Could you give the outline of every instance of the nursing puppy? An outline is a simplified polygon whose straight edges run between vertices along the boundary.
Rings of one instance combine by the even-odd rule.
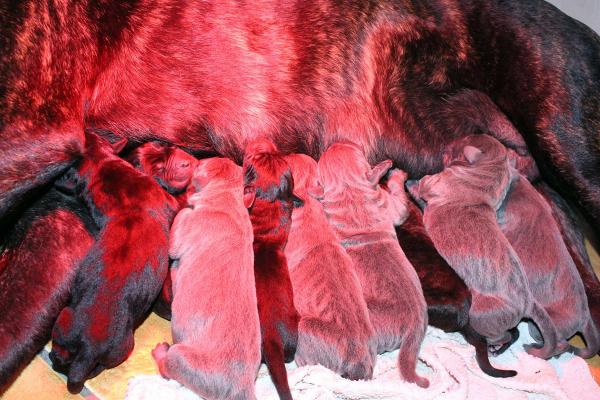
[[[61,309],[66,305],[74,278],[79,264],[92,245],[98,230],[84,205],[73,196],[62,192],[52,187],[28,208],[20,217],[14,227],[7,232],[0,246],[0,326],[0,395],[49,340],[53,324]]]
[[[187,205],[186,190],[192,179],[193,173],[198,161],[195,157],[176,146],[157,141],[152,141],[141,145],[136,148],[127,156],[127,160],[137,169],[154,178],[159,184],[165,190],[176,197],[183,208]]]
[[[529,181],[534,183],[535,191],[543,197],[544,206],[539,205],[539,210],[529,210],[537,215],[542,213],[546,214],[541,219],[548,219],[548,206],[555,223],[551,225],[539,224],[555,232],[545,232],[554,237],[549,241],[556,240],[556,234],[555,227],[559,229],[561,237],[561,241],[566,247],[583,285],[587,299],[587,303],[591,317],[596,327],[600,327],[600,282],[592,266],[585,244],[585,237],[582,228],[586,223],[576,211],[569,205],[567,201],[547,184],[539,179],[539,171],[535,162],[531,157],[521,156],[509,149],[509,155],[520,175],[520,181],[525,181],[524,177]],[[564,257],[564,250],[562,245],[557,245],[558,247],[544,253],[544,257],[552,258],[552,254],[556,257],[561,253],[560,257]],[[534,198],[531,190],[521,188],[520,192],[532,196],[531,203],[540,203],[540,197]],[[588,325],[590,340],[594,341],[594,328]],[[527,252],[526,256],[519,255],[525,265],[524,258],[531,258],[535,260],[532,253]],[[533,236],[528,237],[529,242],[536,237],[540,240],[541,233],[535,231]],[[529,216],[514,204],[513,211]],[[587,354],[583,354],[578,350],[579,355],[588,357],[589,349],[596,346],[588,344]],[[535,247],[533,251],[542,254],[540,250],[547,242],[539,247]],[[521,200],[520,205],[526,207],[531,207],[528,202]],[[529,186],[528,182],[522,182],[522,187]],[[570,264],[570,261],[562,259],[564,263]],[[547,298],[545,297],[539,302],[544,303]],[[573,292],[578,292],[579,289],[572,288]],[[526,247],[522,242],[517,245]],[[570,302],[576,301],[574,298],[570,298]],[[533,332],[539,337],[539,332]],[[513,248],[518,251],[514,243]],[[522,251],[529,251],[525,247]],[[528,275],[529,279],[534,279]]]
[[[552,213],[561,231],[562,237],[567,248],[576,267],[585,289],[590,313],[597,327],[600,327],[600,282],[594,270],[585,245],[585,238],[581,227],[584,222],[581,218],[570,206],[565,199],[543,182],[537,182],[535,186],[537,190],[546,200],[552,209]]]
[[[517,254],[534,298],[549,314],[556,327],[558,335],[558,350],[562,352],[571,348],[567,340],[577,333],[582,333],[587,345],[585,349],[575,349],[575,354],[587,358],[594,356],[600,349],[600,335],[588,309],[588,300],[581,278],[566,246],[549,204],[524,176],[519,174],[512,186],[498,214],[498,221],[503,232]]]
[[[391,175],[383,186],[391,195],[390,204],[398,202],[408,210],[408,218],[400,225],[396,225],[395,229],[400,246],[417,273],[422,287],[427,306],[429,324],[447,332],[461,332],[469,344],[474,345],[476,352],[476,359],[480,368],[487,374],[494,377],[511,377],[516,375],[516,371],[508,370],[500,370],[493,367],[489,362],[487,341],[469,325],[469,311],[471,304],[471,294],[464,282],[439,254],[428,235],[423,224],[423,216],[421,211],[408,197],[404,189],[406,174],[393,169]]]
[[[175,146],[156,141],[152,141],[141,145],[134,149],[126,158],[134,167],[145,174],[153,177],[161,187],[175,197],[181,209],[187,206],[187,194],[186,190],[191,181],[198,160],[191,155]],[[171,316],[171,305],[173,297],[171,275],[167,274],[161,293],[154,306],[153,311],[164,318],[170,320]]]
[[[88,132],[86,136],[86,146],[84,158],[61,179],[61,185],[72,192],[85,203],[95,223],[100,229],[97,240],[85,257],[79,269],[73,285],[69,304],[61,312],[53,328],[51,359],[55,369],[67,375],[69,391],[76,393],[80,391],[85,381],[105,369],[114,367],[126,359],[134,345],[133,331],[146,315],[159,293],[166,276],[168,265],[168,236],[170,224],[178,204],[151,178],[136,170],[129,164],[115,155],[126,144],[122,141],[112,146],[103,138]]]
[[[244,175],[244,204],[248,208],[254,232],[254,268],[258,308],[262,337],[263,357],[280,398],[288,400],[291,396],[284,362],[289,362],[294,358],[298,337],[298,324],[300,318],[294,305],[293,294],[284,248],[287,242],[292,220],[292,211],[294,199],[293,192],[294,185],[290,169],[288,165],[272,143],[265,140],[256,140],[247,145],[243,163]]]
[[[260,330],[253,270],[252,226],[243,201],[242,169],[230,160],[223,158],[209,158],[198,163],[192,182],[196,192],[189,196],[188,201],[191,208],[186,208],[178,213],[171,229],[169,254],[176,264],[171,273],[173,284],[172,323],[173,345],[159,344],[152,353],[163,377],[176,380],[206,399],[255,399],[254,384],[260,363]]]
[[[354,380],[371,379],[376,357],[376,342],[368,311],[352,261],[338,241],[328,222],[322,206],[317,198],[322,196],[323,190],[318,181],[316,161],[307,155],[294,154],[285,157],[291,168],[294,181],[294,194],[302,200],[302,205],[293,209],[292,222],[288,242],[285,248],[294,295],[294,303],[301,317],[298,329],[298,346],[294,360],[299,366],[320,364],[338,373],[343,377]]]
[[[323,154],[318,164],[319,179],[324,188],[323,207],[329,221],[338,239],[353,261],[355,270],[359,279],[377,340],[377,349],[379,353],[400,348],[398,365],[402,378],[425,388],[430,384],[427,379],[417,375],[415,371],[418,352],[427,327],[427,309],[418,277],[399,245],[390,216],[387,202],[388,198],[378,184],[381,178],[391,167],[391,162],[384,162],[371,169],[360,148],[350,143],[335,143]]]
[[[486,135],[477,135],[464,138],[453,143],[444,154],[444,162],[447,167],[439,174],[424,177],[418,184],[409,184],[409,192],[417,200],[426,202],[423,221],[428,234],[440,254],[465,282],[472,292],[472,303],[469,314],[470,324],[477,332],[486,337],[491,344],[504,344],[512,338],[509,332],[524,318],[531,318],[540,329],[544,339],[543,348],[527,347],[530,354],[543,358],[549,358],[557,353],[557,331],[547,312],[535,301],[517,255],[498,225],[496,214],[516,176],[515,170],[510,166],[506,148],[495,139]]]

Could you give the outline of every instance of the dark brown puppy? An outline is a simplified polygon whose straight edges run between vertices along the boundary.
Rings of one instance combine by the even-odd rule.
[[[289,165],[271,142],[264,140],[257,140],[248,144],[244,157],[243,169],[244,173],[244,204],[248,208],[254,232],[254,267],[258,308],[261,329],[263,358],[267,366],[280,398],[284,400],[292,399],[287,379],[287,375],[284,362],[289,362],[294,358],[298,337],[298,325],[300,318],[293,301],[293,291],[284,250],[287,241],[292,220],[293,203],[295,199],[293,195],[293,181]]]
[[[198,160],[193,156],[176,146],[156,141],[152,141],[141,145],[136,148],[127,156],[127,160],[137,169],[154,178],[159,184],[162,187],[177,198],[184,207],[186,198],[185,193],[193,175],[194,168],[197,166]]]
[[[132,151],[126,158],[135,168],[147,175],[152,177],[168,192],[177,200],[180,209],[186,207],[188,194],[186,190],[191,181],[194,170],[198,163],[196,158],[175,146],[156,141],[152,141],[139,146]],[[165,319],[171,320],[171,305],[173,298],[171,274],[167,274],[161,293],[152,310]]]
[[[65,188],[70,187],[75,195],[85,203],[95,223],[100,229],[97,240],[85,257],[78,270],[67,307],[62,310],[53,328],[51,359],[55,369],[67,375],[69,391],[77,393],[81,390],[85,381],[107,368],[115,367],[127,358],[134,345],[133,331],[143,320],[159,293],[166,276],[168,267],[168,236],[170,224],[178,206],[175,200],[158,186],[153,179],[136,170],[129,164],[114,154],[125,145],[124,141],[111,145],[104,139],[92,133],[86,133],[86,146],[85,157],[60,180]]]
[[[404,180],[394,181],[394,174],[387,181],[384,186],[391,195],[403,203],[408,212],[408,218],[400,225],[395,226],[396,233],[400,244],[406,256],[415,269],[419,278],[427,304],[428,318],[428,323],[447,332],[461,332],[469,344],[474,345],[476,352],[476,357],[479,367],[487,374],[494,377],[511,377],[516,375],[516,371],[495,369],[490,363],[488,355],[488,347],[486,339],[475,331],[469,324],[469,311],[471,304],[471,294],[465,283],[440,255],[429,237],[423,224],[423,215],[418,206],[408,199],[404,191]]]
[[[79,264],[93,244],[98,230],[84,204],[70,194],[62,192],[53,187],[29,207],[20,217],[14,227],[5,233],[5,238],[0,246],[0,311],[0,385],[0,396],[20,372],[43,347],[49,339],[53,324],[61,309],[66,305]]]
[[[465,134],[443,116],[431,118],[450,96],[467,87],[486,93],[518,127],[548,182],[584,210],[597,232],[600,225],[600,152],[597,145],[600,122],[600,41],[595,33],[543,1],[467,0],[416,0],[263,2],[214,1],[195,2],[135,0],[113,2],[84,0],[76,2],[26,0],[0,3],[0,181],[0,218],[25,198],[30,190],[60,174],[83,148],[83,128],[90,127],[109,129],[138,141],[158,139],[199,150],[211,150],[241,160],[245,143],[257,131],[271,137],[282,151],[306,152],[316,157],[332,142],[346,139],[358,144],[373,164],[388,158],[415,178],[441,170],[440,155],[447,142]]]

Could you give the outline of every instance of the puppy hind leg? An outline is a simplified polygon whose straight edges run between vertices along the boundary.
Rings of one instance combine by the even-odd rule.
[[[303,317],[300,322],[299,327],[299,337],[297,349],[295,355],[295,361],[300,366],[320,364],[334,371],[339,372],[342,359],[340,348],[342,347],[341,342],[345,342],[345,338],[337,337],[336,331],[331,330],[327,322],[315,317]]]
[[[165,342],[156,345],[156,347],[152,350],[151,354],[155,361],[159,370],[159,372],[163,378],[169,379],[171,378],[168,373],[166,366],[166,358],[170,345]]]
[[[152,352],[160,373],[164,378],[176,380],[203,398],[218,399],[253,399],[253,385],[246,388],[240,388],[238,384],[238,377],[225,373],[218,368],[215,370],[215,360],[219,357],[202,353],[192,346],[181,343],[170,346],[166,343],[159,343]]]
[[[548,359],[556,354],[557,350],[558,337],[556,327],[546,310],[540,306],[537,302],[533,302],[529,316],[537,326],[543,336],[544,344],[540,347],[533,345],[525,345],[524,348],[526,349],[527,353],[536,357],[544,359]]]
[[[107,368],[113,368],[119,365],[125,361],[129,356],[133,350],[135,342],[133,332],[129,330],[125,332],[125,339],[115,342],[115,347],[117,346],[121,347],[117,350],[113,347],[107,356],[103,361]]]
[[[319,364],[339,374],[344,378],[352,380],[358,380],[371,379],[376,355],[376,347],[368,342],[368,338],[344,330],[343,326],[316,318],[302,318],[299,329],[301,335],[296,356],[296,362],[299,366]]]
[[[70,393],[76,394],[80,393],[84,386],[86,380],[90,378],[92,371],[97,375],[105,368],[99,364],[97,360],[97,356],[87,351],[80,351],[69,367],[69,370],[67,376],[67,387]]]
[[[600,348],[600,335],[597,326],[591,318],[587,319],[585,328],[583,330],[582,334],[585,340],[586,346],[585,348],[573,348],[574,354],[583,358],[591,358],[599,352]]]
[[[368,380],[372,379],[376,358],[376,347],[375,343],[359,342],[353,339],[348,339],[347,341],[346,356],[343,358],[340,373],[343,378],[351,380]]]
[[[519,331],[517,327],[511,329],[506,332],[507,339],[503,339],[499,344],[495,350],[491,351],[492,355],[498,356],[504,353],[511,345],[517,341],[520,335]],[[489,345],[489,339],[488,342]]]

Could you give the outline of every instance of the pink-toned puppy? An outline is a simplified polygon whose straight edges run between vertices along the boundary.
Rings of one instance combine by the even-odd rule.
[[[317,198],[322,196],[323,190],[318,181],[316,161],[306,155],[294,154],[286,157],[294,179],[294,194],[302,200],[302,204],[295,207],[292,216],[292,224],[285,251],[293,287],[294,303],[301,317],[298,329],[298,345],[294,359],[299,366],[320,364],[349,379],[371,379],[376,357],[376,343],[373,328],[369,318],[367,306],[362,294],[360,283],[356,275],[352,261],[338,241],[328,222],[322,206]]]
[[[163,376],[178,381],[206,399],[254,399],[254,383],[261,360],[260,333],[253,269],[252,226],[243,201],[243,187],[242,170],[231,161],[223,158],[213,158],[200,161],[194,173],[192,184],[196,192],[187,199],[191,207],[184,209],[176,216],[171,232],[170,243],[170,256],[177,261],[177,267],[172,269],[174,299],[172,305],[172,333],[175,344],[170,347],[165,343],[158,345],[152,353]]]
[[[422,387],[428,387],[428,379],[418,376],[415,372],[417,357],[427,326],[427,307],[417,274],[400,247],[388,209],[389,197],[378,184],[381,178],[393,165],[389,160],[371,168],[362,152],[356,145],[347,143],[335,143],[323,154],[318,164],[319,179],[324,188],[323,206],[331,226],[352,260],[362,288],[376,336],[378,353],[400,348],[398,364],[401,375],[407,382],[413,382]]]

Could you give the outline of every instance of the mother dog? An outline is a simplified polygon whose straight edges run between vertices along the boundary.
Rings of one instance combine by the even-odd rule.
[[[110,130],[134,142],[160,139],[198,152],[218,153],[239,160],[245,143],[256,134],[270,137],[282,151],[304,152],[317,157],[332,141],[349,140],[360,145],[373,163],[389,158],[415,178],[441,170],[440,150],[450,141],[463,134],[465,121],[450,119],[452,103],[443,100],[465,87],[486,93],[518,127],[547,182],[581,209],[599,233],[600,219],[600,38],[590,30],[543,1],[464,0],[290,1],[259,0],[251,2],[225,1],[135,0],[123,1],[51,0],[42,2],[29,0],[20,2],[1,2],[0,11],[0,218],[4,221],[31,197],[32,190],[59,175],[81,152],[84,127]]]

